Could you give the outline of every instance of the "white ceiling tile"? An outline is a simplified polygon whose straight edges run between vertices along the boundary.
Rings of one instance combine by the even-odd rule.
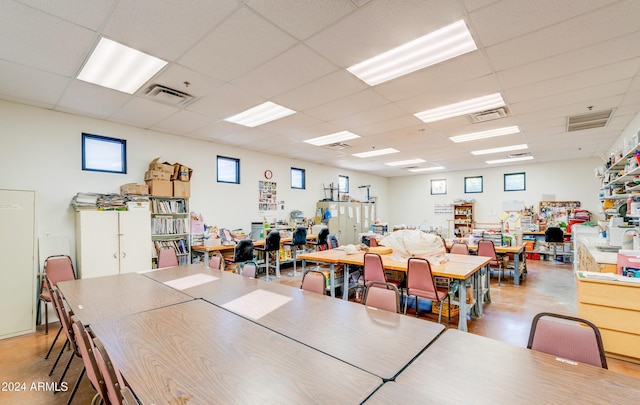
[[[22,3],[46,12],[60,18],[93,30],[98,30],[109,14],[115,2],[114,0],[69,0],[61,1],[39,0],[18,0]]]
[[[195,101],[187,107],[187,109],[201,114],[207,114],[214,118],[222,119],[241,112],[245,110],[253,107],[266,101],[265,99],[250,92],[236,87],[230,84],[226,84],[214,92]]]
[[[104,119],[110,116],[120,109],[132,96],[127,94],[100,86],[77,80],[73,80],[59,101],[59,109],[64,111],[85,114]]]
[[[388,103],[388,101],[376,93],[371,88],[329,103],[308,110],[305,112],[322,120],[330,121],[340,117],[344,117],[353,114],[372,108],[380,106]]]
[[[60,96],[70,81],[70,79],[66,77],[26,67],[0,59],[0,93],[4,96],[9,96],[24,100],[31,100],[49,105],[53,105],[59,100]]]
[[[406,115],[406,112],[402,110],[393,104],[389,103],[384,105],[344,117],[340,117],[330,121],[330,122],[348,129],[356,128],[368,124],[375,124],[381,121],[385,121]]]
[[[125,104],[124,107],[109,117],[113,121],[124,123],[145,128],[148,128],[177,112],[177,108],[138,97],[133,97],[130,101]]]
[[[212,119],[208,117],[186,110],[181,110],[152,126],[151,129],[179,134],[182,133],[190,133],[202,128],[212,123]]]

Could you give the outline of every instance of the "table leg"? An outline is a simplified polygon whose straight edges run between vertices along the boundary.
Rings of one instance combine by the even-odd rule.
[[[483,316],[483,303],[482,298],[483,294],[482,275],[482,270],[475,272],[474,279],[474,296],[475,302],[474,306],[476,307],[476,314],[479,318]]]
[[[514,285],[519,285],[520,283],[519,264],[519,253],[515,253],[514,256]]]
[[[204,252],[204,267],[207,268],[209,267],[209,252],[205,251]]]
[[[482,299],[488,303],[491,303],[490,290],[490,266],[488,263],[485,268],[486,270],[483,289],[483,295]]]
[[[460,280],[460,288],[458,289],[459,299],[459,316],[458,329],[462,331],[467,332],[467,322],[466,318],[467,314],[466,293],[466,285],[464,280]]]
[[[330,263],[330,291],[331,297],[335,297],[335,267],[334,263]]]
[[[343,273],[343,300],[348,300],[349,286],[349,282],[348,284],[349,278],[349,266],[345,264],[344,266]]]

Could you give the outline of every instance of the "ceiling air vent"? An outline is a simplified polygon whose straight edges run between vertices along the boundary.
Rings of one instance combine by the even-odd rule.
[[[508,111],[506,107],[502,107],[498,108],[475,113],[469,114],[467,116],[472,123],[476,123],[488,121],[506,117],[508,116]]]
[[[184,106],[188,104],[194,100],[193,96],[186,93],[163,86],[156,84],[152,84],[145,92],[146,96],[150,98],[155,101],[166,104],[176,106]]]
[[[507,157],[510,158],[516,158],[527,157],[532,155],[531,152],[522,152],[524,153],[520,153],[508,154]]]
[[[344,143],[338,142],[330,144],[329,144],[324,147],[332,150],[341,150],[350,147],[349,145]]]
[[[567,132],[583,130],[603,127],[606,125],[612,114],[613,110],[612,109],[603,111],[584,114],[580,115],[570,116],[567,119]]]

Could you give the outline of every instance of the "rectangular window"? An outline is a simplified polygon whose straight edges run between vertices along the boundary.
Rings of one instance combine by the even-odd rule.
[[[295,168],[291,167],[291,188],[296,189],[305,189],[305,169]]]
[[[82,170],[127,174],[126,159],[126,140],[82,133]]]
[[[349,193],[349,177],[347,176],[339,175],[339,190],[338,188],[339,193]]]
[[[221,156],[217,156],[217,181],[224,183],[240,184],[239,169],[239,159]]]

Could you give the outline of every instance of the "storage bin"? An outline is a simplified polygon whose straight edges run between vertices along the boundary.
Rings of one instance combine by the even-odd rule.
[[[443,302],[442,305],[442,315],[443,317],[448,316],[449,310],[449,306],[447,302]],[[440,310],[440,303],[434,302],[432,304],[432,313],[437,314],[439,314]],[[455,316],[459,314],[459,306],[454,304],[455,305],[451,305],[451,317]]]

